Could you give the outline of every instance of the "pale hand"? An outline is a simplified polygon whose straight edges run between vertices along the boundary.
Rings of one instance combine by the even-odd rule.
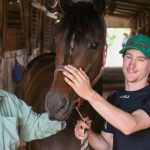
[[[81,68],[79,69],[76,68],[70,65],[64,66],[65,70],[63,72],[63,73],[65,77],[66,78],[64,78],[66,82],[70,85],[79,96],[86,100],[90,100],[90,99],[92,96],[93,89],[92,89],[89,78],[86,74]]]
[[[77,121],[77,123],[74,130],[75,135],[77,139],[81,140],[85,140],[88,136],[88,130],[90,130],[91,128],[91,119],[90,121],[88,117],[83,119],[85,120],[84,121],[82,120]],[[86,128],[87,130],[85,130]]]

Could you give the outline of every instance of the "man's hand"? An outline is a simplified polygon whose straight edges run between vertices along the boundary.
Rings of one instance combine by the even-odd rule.
[[[89,100],[92,96],[92,92],[93,90],[90,84],[90,82],[89,78],[86,74],[81,68],[79,69],[76,68],[70,65],[68,65],[63,67],[66,69],[63,71],[64,76],[66,77],[64,78],[66,82],[70,85],[79,96],[86,100]]]
[[[82,120],[77,121],[77,123],[74,130],[75,135],[77,139],[81,140],[85,140],[88,136],[88,132],[91,128],[91,119],[90,121],[88,117],[83,119],[85,120],[84,121]]]

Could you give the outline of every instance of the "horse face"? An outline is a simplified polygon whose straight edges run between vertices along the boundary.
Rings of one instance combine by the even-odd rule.
[[[105,26],[104,22],[103,17],[98,15],[91,3],[82,2],[78,2],[73,5],[66,13],[59,26],[58,29],[55,40],[56,44],[56,61],[55,59],[56,70],[54,74],[54,78],[49,92],[47,93],[45,104],[46,110],[49,114],[49,118],[52,119],[63,120],[68,118],[75,104],[75,101],[77,97],[76,93],[68,86],[64,80],[64,75],[63,77],[62,71],[56,69],[66,64],[70,64],[78,68],[83,68],[89,77],[92,82],[98,75],[103,62],[104,51],[103,51],[105,43]]]

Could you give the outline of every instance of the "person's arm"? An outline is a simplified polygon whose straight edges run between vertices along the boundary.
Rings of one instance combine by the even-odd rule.
[[[21,122],[20,135],[21,139],[23,139],[25,141],[30,141],[36,139],[41,139],[55,134],[59,132],[64,129],[66,125],[65,121],[63,121],[49,120],[47,112],[40,115],[38,114],[32,114],[32,111],[31,114],[30,114],[24,118],[20,118],[19,122],[20,121]]]
[[[72,66],[69,65],[64,67],[67,70],[62,73],[65,75],[65,80],[74,90],[79,96],[88,101],[99,114],[107,121],[113,126],[118,129],[125,134],[128,135],[140,130],[150,127],[150,118],[146,112],[142,110],[138,110],[130,114],[116,107],[111,104],[95,91],[92,88],[88,77],[82,69],[79,69],[79,70]]]
[[[80,140],[85,140],[88,136],[88,141],[91,147],[95,150],[112,150],[113,144],[113,134],[102,131],[101,134],[96,134],[98,133],[93,132],[90,126],[91,126],[86,119],[86,123],[81,120],[79,120],[76,125],[75,128],[75,134],[76,138]],[[89,131],[85,132],[85,128],[89,129],[87,130]]]
[[[17,100],[17,97],[16,99],[17,103],[18,115],[19,120],[18,121],[19,132],[20,138],[26,141],[30,141],[36,139],[41,139],[52,135],[55,134],[65,128],[66,124],[66,122],[64,121],[49,120],[48,115],[47,113],[39,114],[36,113],[32,111],[31,107],[26,104],[26,103],[21,100]]]
[[[94,150],[112,150],[113,146],[113,134],[104,132],[102,130],[101,134],[97,134],[92,131],[89,131],[89,134],[88,139],[89,143]]]
[[[118,129],[125,134],[128,135],[140,130],[145,129],[150,127],[150,118],[146,112],[140,109],[135,111],[131,114],[120,109],[114,106],[107,101],[101,96],[93,90],[92,93],[93,94],[89,93],[89,102],[102,117],[106,120],[113,126]]]

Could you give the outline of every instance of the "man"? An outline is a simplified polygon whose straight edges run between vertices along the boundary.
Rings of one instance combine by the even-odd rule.
[[[29,141],[36,139],[41,139],[49,136],[55,134],[65,128],[66,124],[64,121],[55,121],[49,120],[48,115],[47,113],[39,114],[33,112],[31,107],[26,104],[26,103],[19,99],[14,95],[10,93],[3,90],[0,90],[0,133],[1,137],[0,142],[0,150],[17,150],[17,149],[19,145],[20,139],[28,142]]]
[[[90,122],[88,118],[85,118],[84,122],[80,120],[75,127],[75,135],[79,140],[85,139],[88,135],[88,140],[90,145],[96,150],[150,150],[150,86],[148,83],[148,78],[150,70],[150,38],[144,35],[139,35],[131,37],[127,42],[125,46],[120,52],[123,56],[123,71],[125,79],[125,89],[114,93],[108,97],[108,101],[106,100],[100,95],[94,91],[91,87],[89,79],[85,73],[81,68],[77,69],[69,65],[64,67],[67,71],[62,72],[65,76],[65,80],[75,91],[78,95],[89,102],[92,106],[106,121],[100,135],[93,132],[90,128]],[[84,128],[88,128],[89,130],[85,135],[84,133]]]

